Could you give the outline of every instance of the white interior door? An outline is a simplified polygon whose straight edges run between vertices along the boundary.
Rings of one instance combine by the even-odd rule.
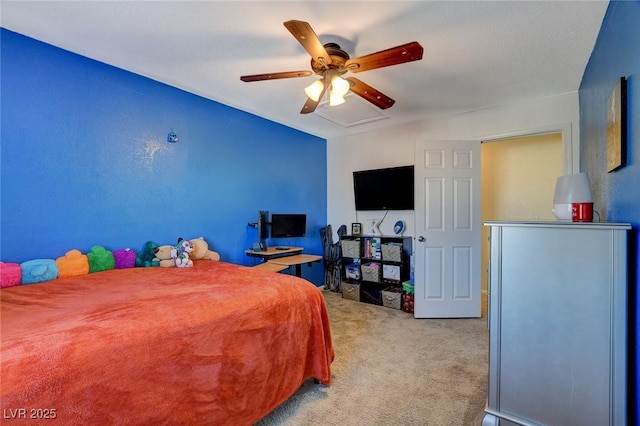
[[[420,141],[416,143],[415,168],[415,228],[416,242],[414,250],[415,262],[415,298],[414,317],[419,318],[446,318],[481,317],[481,234],[480,203],[480,141]]]

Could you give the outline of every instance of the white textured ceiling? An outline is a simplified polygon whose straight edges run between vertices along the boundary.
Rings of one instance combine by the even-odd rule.
[[[608,4],[603,1],[348,1],[15,1],[2,0],[0,14],[2,27],[246,111],[282,124],[328,139],[408,122],[577,91]],[[306,99],[303,90],[317,76],[247,83],[240,81],[239,75],[310,69],[310,57],[282,24],[293,19],[309,22],[322,42],[336,42],[354,58],[416,40],[424,47],[424,58],[420,61],[359,73],[358,78],[397,101],[391,109],[373,111],[373,118],[366,117],[370,106],[356,96],[349,96],[346,104],[328,111],[305,115],[299,113]],[[350,114],[358,118],[355,126],[350,119]]]

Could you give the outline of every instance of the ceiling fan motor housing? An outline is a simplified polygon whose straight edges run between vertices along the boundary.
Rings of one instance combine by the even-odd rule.
[[[339,45],[335,43],[325,43],[324,47],[330,57],[331,63],[324,63],[324,61],[312,59],[311,62],[311,67],[314,72],[319,75],[324,75],[325,70],[330,69],[339,70],[344,68],[345,62],[351,58],[345,51],[341,49]],[[348,70],[344,69],[344,71],[338,74],[343,74]]]

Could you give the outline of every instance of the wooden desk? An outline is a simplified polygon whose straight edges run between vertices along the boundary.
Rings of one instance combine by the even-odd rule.
[[[323,257],[319,255],[301,254],[296,255],[291,255],[268,260],[265,264],[271,264],[283,266],[288,267],[295,266],[296,276],[301,277],[301,265],[307,263],[310,267],[312,263],[320,261]]]
[[[279,272],[283,270],[288,268],[288,266],[284,265],[277,264],[275,263],[265,262],[254,266],[254,268],[263,270],[271,272]]]
[[[264,251],[255,251],[251,249],[245,250],[245,254],[251,257],[258,257],[266,260],[270,259],[298,254],[303,251],[303,247],[290,247],[286,250],[277,250],[276,247],[269,247]]]

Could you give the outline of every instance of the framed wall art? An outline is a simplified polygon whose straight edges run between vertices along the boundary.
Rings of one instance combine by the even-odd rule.
[[[626,162],[626,131],[627,107],[626,78],[622,76],[611,93],[608,100],[607,119],[607,172],[611,172],[624,166]]]

